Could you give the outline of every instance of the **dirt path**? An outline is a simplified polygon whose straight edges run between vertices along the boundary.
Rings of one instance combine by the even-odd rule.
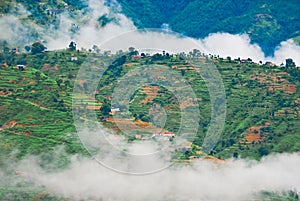
[[[32,102],[28,100],[24,100],[23,98],[24,101],[30,104],[38,107],[45,110],[50,110],[50,109],[40,105],[36,103]]]

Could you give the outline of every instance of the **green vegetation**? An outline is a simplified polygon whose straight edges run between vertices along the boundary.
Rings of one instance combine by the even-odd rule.
[[[69,135],[75,131],[72,116],[72,92],[75,78],[80,66],[88,56],[93,56],[93,65],[104,65],[108,57],[104,55],[67,49],[67,50],[39,53],[29,53],[17,54],[13,52],[0,54],[0,59],[3,64],[0,70],[1,83],[0,88],[2,105],[0,110],[1,142],[3,151],[18,148],[21,156],[27,153],[39,154],[44,150],[52,149],[56,145],[66,144],[71,153],[83,152],[81,148]],[[300,135],[299,130],[299,70],[293,65],[293,61],[287,59],[287,67],[254,64],[251,60],[244,61],[219,58],[212,58],[222,77],[225,87],[227,99],[227,117],[221,139],[211,154],[223,158],[231,157],[235,154],[244,157],[257,159],[272,152],[290,152],[299,151],[298,139]],[[195,145],[201,146],[210,122],[211,106],[209,94],[205,82],[187,61],[192,55],[169,56],[169,54],[161,55],[157,54],[150,57],[135,58],[129,53],[118,58],[110,64],[100,81],[95,100],[90,97],[83,97],[87,107],[101,108],[97,113],[98,117],[109,128],[117,129],[115,123],[105,120],[110,116],[110,97],[120,77],[141,65],[156,64],[168,66],[174,71],[179,71],[192,87],[198,100],[201,119],[199,126],[198,135],[194,142]],[[129,104],[130,115],[133,119],[150,123],[153,118],[149,112],[153,105],[158,105],[163,108],[167,116],[167,120],[163,129],[175,133],[179,130],[181,114],[178,101],[174,95],[167,89],[159,86],[153,91],[154,86],[142,86],[136,92]],[[80,90],[86,90],[88,86],[83,83]],[[145,92],[145,88],[150,87],[150,93]],[[185,107],[192,109],[194,105],[186,105]],[[16,65],[26,65],[23,69]]]

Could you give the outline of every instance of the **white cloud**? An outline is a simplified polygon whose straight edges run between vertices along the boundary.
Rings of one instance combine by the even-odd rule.
[[[75,200],[88,199],[86,198],[94,199],[132,201],[163,200],[170,199],[174,200],[207,201],[231,201],[250,200],[262,191],[279,192],[291,190],[300,192],[300,173],[298,169],[300,162],[299,154],[281,154],[279,155],[272,155],[262,159],[260,162],[255,161],[237,160],[229,160],[224,163],[213,163],[208,161],[202,160],[195,161],[192,165],[177,165],[155,174],[139,176],[135,176],[117,173],[105,168],[95,161],[91,159],[82,159],[74,158],[72,164],[68,169],[55,173],[48,173],[39,168],[36,164],[34,158],[27,159],[17,166],[22,171],[27,173],[23,176],[38,185],[45,186],[48,191],[60,196],[67,197]]]

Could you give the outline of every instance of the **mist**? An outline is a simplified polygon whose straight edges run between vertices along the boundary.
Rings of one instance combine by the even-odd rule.
[[[156,168],[165,163],[170,152],[166,151],[160,152],[161,157],[146,157],[159,150],[158,144],[150,141],[136,141],[128,144],[123,136],[109,135],[109,141],[97,132],[84,130],[80,131],[80,136],[88,137],[91,142],[99,141],[92,146],[100,146],[101,151],[93,154],[93,158],[80,155],[68,155],[69,165],[63,168],[55,166],[56,162],[67,155],[63,147],[57,147],[55,152],[50,154],[52,160],[41,167],[42,161],[38,156],[28,156],[20,161],[10,157],[6,163],[8,167],[5,172],[0,170],[0,178],[3,186],[15,186],[18,178],[31,183],[37,188],[42,187],[49,193],[56,196],[73,200],[130,201],[170,200],[179,201],[185,200],[190,201],[237,201],[259,199],[260,193],[265,192],[273,192],[280,193],[289,191],[300,192],[300,174],[299,170],[300,160],[300,153],[272,154],[263,158],[259,161],[248,160],[244,159],[210,160],[203,158],[194,159],[190,163],[176,162],[156,172],[141,174],[130,174],[134,172],[151,168]],[[111,147],[115,143],[124,145],[128,148],[126,152],[117,150],[121,147]],[[143,160],[133,160],[137,153]],[[128,167],[129,172],[119,172],[124,167]],[[15,172],[18,174],[14,177],[8,176]],[[102,130],[103,134],[109,134]]]
[[[90,11],[86,14],[78,13],[72,17],[66,13],[62,13],[58,17],[60,24],[58,29],[51,25],[46,28],[28,21],[20,21],[31,13],[18,5],[18,11],[0,18],[0,25],[2,32],[0,40],[6,40],[12,47],[17,46],[23,49],[24,45],[28,45],[38,39],[44,41],[49,50],[66,49],[71,41],[75,41],[78,48],[90,49],[95,45],[99,46],[102,51],[109,50],[113,52],[120,50],[127,50],[131,45],[139,50],[150,49],[154,47],[160,51],[165,50],[171,53],[186,52],[192,51],[195,48],[206,54],[218,55],[225,58],[229,55],[232,59],[237,58],[245,59],[250,58],[256,62],[262,61],[263,62],[270,61],[278,65],[285,63],[285,59],[292,58],[299,67],[300,63],[300,46],[295,44],[292,39],[282,42],[276,49],[274,53],[274,57],[266,57],[258,44],[252,44],[248,35],[244,34],[235,35],[226,33],[211,33],[208,37],[201,39],[191,39],[178,34],[173,33],[170,29],[164,30],[153,29],[138,31],[133,22],[121,13],[121,8],[117,9],[105,6],[103,0],[89,0],[89,7]],[[105,47],[105,43],[120,36],[129,32],[132,32],[130,37],[126,38],[119,42]],[[105,15],[114,20],[103,26],[99,26],[98,18]],[[74,25],[79,27],[75,34],[70,31]],[[190,43],[186,44],[186,40],[193,41],[194,45]],[[38,38],[34,37],[39,34]]]
[[[55,172],[44,171],[38,164],[39,158],[30,156],[18,163],[12,163],[11,171],[17,170],[23,172],[19,177],[32,182],[37,186],[44,186],[47,192],[66,198],[73,200],[100,200],[105,201],[109,200],[132,201],[163,200],[216,201],[220,200],[231,201],[252,200],[258,196],[260,192],[264,191],[275,192],[283,192],[291,190],[300,193],[300,174],[298,168],[300,164],[299,152],[292,154],[277,154],[268,156],[259,161],[251,161],[239,159],[230,159],[224,162],[213,162],[202,159],[196,159],[190,165],[176,164],[166,169],[154,174],[136,176],[136,175],[121,174],[105,167],[93,159],[76,156],[72,156],[71,163],[68,168]],[[162,162],[158,160],[156,161],[150,161],[143,165],[149,165]],[[0,171],[0,178],[4,178],[4,173]]]

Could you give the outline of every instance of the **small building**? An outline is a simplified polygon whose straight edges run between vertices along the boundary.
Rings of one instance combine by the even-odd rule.
[[[120,108],[111,108],[111,112],[120,112]]]
[[[132,55],[132,59],[140,59],[142,57],[139,55]]]
[[[17,48],[13,48],[12,51],[13,52],[17,54],[19,53],[19,49]]]
[[[77,61],[79,59],[77,57],[73,56],[71,57],[71,61]]]
[[[163,135],[165,137],[174,138],[175,136],[176,135],[172,132],[164,132]]]
[[[116,114],[116,113],[121,111],[120,108],[116,107],[117,108],[112,107],[111,110],[110,114],[112,115]]]
[[[21,71],[24,71],[26,68],[26,66],[24,65],[17,65],[17,69]]]
[[[159,133],[154,133],[153,132],[152,137],[159,137],[163,134]]]
[[[135,135],[135,139],[142,139],[142,135]]]
[[[161,137],[161,136],[169,138],[174,138],[175,136],[176,135],[172,132],[165,131],[165,132],[154,133],[153,132],[152,137]]]
[[[275,64],[269,61],[268,60],[265,64],[265,65],[273,67],[276,66]]]

